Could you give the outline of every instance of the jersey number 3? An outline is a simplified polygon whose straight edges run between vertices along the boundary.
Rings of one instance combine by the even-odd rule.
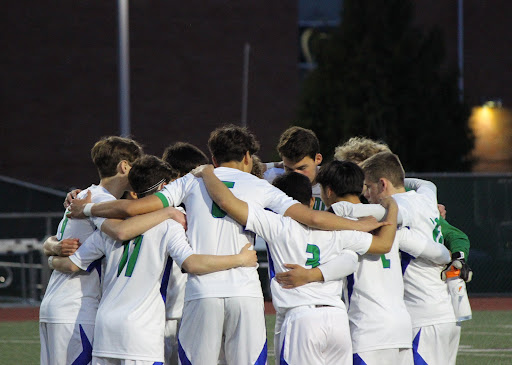
[[[314,268],[320,265],[320,250],[318,246],[309,244],[307,246],[306,252],[312,254],[312,257],[307,259],[305,265]]]
[[[212,204],[211,213],[214,218],[223,218],[225,217],[227,213],[220,208],[214,201]],[[233,182],[229,182],[223,181],[224,184],[229,188],[233,188],[235,183]]]
[[[129,251],[131,241],[127,241],[123,242],[124,248],[123,254],[120,262],[118,268],[117,277],[119,277],[121,273],[128,262],[127,268],[125,274],[126,277],[131,277],[135,267],[136,262],[138,258],[143,237],[144,236],[140,235],[133,240],[134,247],[133,251],[131,255],[129,255]]]

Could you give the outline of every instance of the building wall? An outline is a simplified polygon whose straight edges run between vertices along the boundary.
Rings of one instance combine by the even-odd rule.
[[[273,158],[278,136],[294,119],[298,90],[297,63],[297,3],[262,0],[257,2],[220,1],[156,2],[132,0],[130,6],[131,94],[131,129],[133,137],[144,145],[146,152],[160,155],[168,144],[180,140],[189,141],[207,152],[206,144],[210,130],[224,123],[240,123],[242,98],[243,52],[245,42],[250,44],[248,104],[248,127],[255,132],[262,145],[261,155],[265,159]],[[90,161],[89,152],[94,142],[102,136],[119,134],[117,55],[117,7],[115,1],[59,1],[51,6],[45,3],[21,0],[9,2],[9,11],[0,15],[3,51],[0,56],[3,66],[0,71],[2,81],[1,100],[2,121],[0,170],[3,175],[54,187],[84,186],[97,180],[95,169]]]

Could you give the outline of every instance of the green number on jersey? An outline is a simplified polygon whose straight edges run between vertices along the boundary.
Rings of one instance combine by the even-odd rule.
[[[444,242],[444,238],[442,234],[439,218],[435,218],[435,220],[431,218],[432,223],[436,225],[435,226],[433,232],[433,240],[438,243],[443,244]]]
[[[310,253],[312,254],[312,258],[308,258],[305,264],[306,266],[310,266],[314,268],[320,265],[320,250],[318,246],[309,244],[307,246],[306,252]]]
[[[225,217],[227,213],[222,210],[214,201],[212,204],[212,206],[211,213],[214,218],[221,218]],[[235,183],[233,182],[229,182],[223,181],[224,184],[229,188],[233,188]]]
[[[131,255],[129,255],[129,246],[131,241],[127,241],[123,242],[124,248],[123,254],[120,263],[119,262],[117,277],[119,277],[122,271],[128,262],[127,268],[125,274],[126,277],[131,277],[140,251],[141,244],[143,239],[142,234],[133,240],[134,247],[133,251]]]
[[[379,257],[381,257],[382,264],[384,269],[386,269],[390,268],[390,260],[386,258],[385,254],[383,254]]]

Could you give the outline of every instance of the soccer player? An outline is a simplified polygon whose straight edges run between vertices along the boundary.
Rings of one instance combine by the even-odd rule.
[[[441,275],[444,265],[438,265],[422,258],[415,258],[409,255],[402,255],[402,269],[404,273],[404,300],[412,319],[413,331],[413,348],[415,364],[455,364],[460,334],[460,327],[456,325],[456,321],[447,285],[441,279]],[[436,195],[434,191],[424,191],[420,194],[414,191],[406,192],[404,184],[405,173],[398,157],[390,152],[381,152],[364,161],[361,166],[365,173],[366,197],[370,203],[375,203],[383,197],[393,196],[398,204],[403,225],[427,238],[433,237],[442,244],[442,234],[439,227],[439,214]]]
[[[100,298],[100,274],[101,262],[92,263],[86,272],[70,274],[53,271],[48,286],[40,307],[41,364],[64,365],[75,363],[86,364],[90,362],[96,312]],[[99,185],[92,185],[85,191],[81,193],[82,197],[89,193],[93,202],[98,202],[115,200],[121,197],[125,190],[129,190],[128,175],[132,164],[142,153],[141,147],[134,140],[118,137],[106,137],[97,142],[91,150],[91,157],[99,173],[100,181]],[[104,223],[104,218],[89,218],[85,220],[69,220],[65,214],[58,227],[57,236],[59,240],[67,238],[75,238],[82,242]],[[47,245],[46,252],[50,254],[56,254],[51,247]]]
[[[169,280],[166,298],[166,316],[165,339],[165,365],[178,365],[178,335],[183,311],[186,281],[188,275],[182,272],[176,263],[172,263],[171,273]],[[187,174],[194,168],[200,165],[209,163],[208,157],[197,147],[192,144],[185,142],[177,142],[165,148],[162,159],[166,162],[176,171],[176,176],[173,177],[174,180]]]
[[[288,261],[297,265],[315,267],[338,256],[344,248],[351,249],[360,254],[364,254],[370,250],[374,252],[379,241],[389,249],[394,239],[396,227],[396,203],[390,198],[385,201],[389,208],[388,220],[393,224],[383,228],[373,237],[367,233],[342,231],[332,232],[310,229],[287,217],[283,217],[238,199],[229,191],[215,175],[210,165],[195,170],[196,174],[202,176],[210,195],[219,206],[247,229],[263,237],[268,242],[273,274],[286,271],[284,263]],[[295,289],[283,289],[273,278],[271,285],[274,305],[278,316],[284,316],[282,327],[276,327],[276,334],[280,340],[276,349],[276,363],[299,364],[352,364],[352,354],[345,306],[341,300],[341,281],[308,284]],[[309,179],[292,171],[276,178],[274,184],[298,199],[304,204],[314,206]],[[408,316],[404,306],[402,315]],[[410,347],[410,321],[408,337]],[[401,279],[401,274],[399,269],[397,278]]]
[[[195,364],[211,364],[217,361],[222,342],[228,364],[257,364],[266,362],[266,340],[261,287],[256,268],[237,269],[201,276],[190,275],[187,283],[184,312],[179,337],[181,363],[189,361]],[[213,203],[200,180],[189,174],[165,186],[161,192],[135,201],[122,201],[85,205],[86,201],[76,200],[70,208],[72,216],[79,217],[84,213],[100,216],[123,217],[154,211],[169,205],[178,205],[183,202],[187,206],[188,236],[191,245],[197,253],[214,254],[236,254],[252,235],[231,219]],[[287,215],[299,221],[319,228],[372,230],[384,224],[374,220],[350,221],[325,212],[315,212],[293,200],[264,180],[248,174],[252,169],[252,155],[259,149],[259,144],[247,129],[231,125],[218,128],[211,133],[208,143],[214,164],[220,167],[215,172],[231,186],[234,193],[259,205]],[[200,332],[196,331],[197,326],[205,323],[210,324]]]
[[[106,265],[103,283],[103,294],[97,313],[93,354],[93,364],[97,365],[129,363],[148,364],[162,363],[164,356],[165,298],[166,278],[169,274],[169,255],[186,271],[198,275],[231,268],[257,265],[255,251],[249,250],[250,244],[246,244],[242,249],[240,254],[227,256],[213,255],[195,255],[188,244],[183,227],[177,222],[166,219],[167,208],[129,219],[130,225],[137,225],[139,220],[151,217],[154,227],[134,239],[123,242],[114,240],[99,231],[91,236],[73,255],[67,258],[51,257],[49,262],[58,270],[75,272],[86,269],[90,263],[100,257],[106,256]],[[156,192],[164,185],[170,173],[170,166],[154,156],[144,156],[135,163],[129,175],[131,185],[140,197]]]
[[[317,184],[316,179],[318,168],[321,163],[323,158],[320,152],[319,141],[316,135],[312,130],[294,126],[284,131],[281,135],[277,147],[277,149],[283,162],[284,170],[277,168],[271,169],[266,172],[266,177],[271,183],[273,178],[285,171],[293,171],[304,175],[308,177],[312,185],[312,191],[315,201],[314,210],[325,210],[326,208],[321,199],[320,192],[320,186]]]

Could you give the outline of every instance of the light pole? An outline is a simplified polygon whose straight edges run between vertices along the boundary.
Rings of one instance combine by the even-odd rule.
[[[119,97],[120,119],[120,136],[127,137],[131,135],[130,119],[130,88],[129,65],[129,5],[128,0],[118,0],[118,27],[119,39],[118,43],[119,53]]]

